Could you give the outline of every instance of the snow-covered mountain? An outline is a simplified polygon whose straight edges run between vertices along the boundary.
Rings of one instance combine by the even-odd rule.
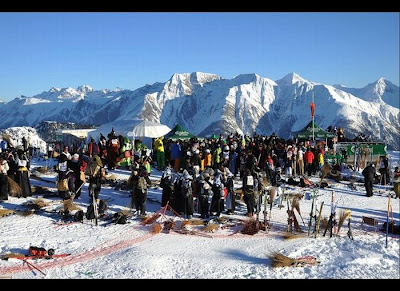
[[[236,131],[246,134],[260,133],[267,134],[274,132],[283,137],[288,138],[291,132],[301,129],[310,121],[310,105],[313,94],[316,108],[314,121],[324,129],[330,125],[345,127],[346,137],[354,137],[361,133],[372,136],[377,140],[383,140],[396,149],[400,149],[400,136],[396,127],[399,123],[399,87],[386,80],[381,79],[360,89],[326,85],[309,81],[292,72],[281,79],[274,81],[255,74],[242,74],[228,80],[213,74],[196,72],[194,73],[174,74],[167,82],[148,84],[133,91],[117,89],[113,90],[95,90],[87,85],[76,88],[54,88],[32,97],[21,97],[0,106],[0,114],[5,117],[0,121],[0,128],[25,125],[34,126],[42,120],[64,121],[101,125],[96,132],[106,134],[112,126],[116,131],[124,134],[142,119],[160,122],[172,127],[179,123],[192,133],[203,136],[215,133],[227,133]]]
[[[375,82],[369,84],[362,88],[351,88],[340,85],[334,85],[334,87],[349,93],[360,98],[367,101],[376,102],[383,102],[393,106],[399,109],[399,101],[400,97],[399,92],[399,87],[387,80],[382,77]]]

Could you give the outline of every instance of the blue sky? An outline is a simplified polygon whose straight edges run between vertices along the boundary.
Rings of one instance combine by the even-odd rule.
[[[351,87],[362,87],[383,77],[398,85],[399,81],[399,13],[273,13],[269,12],[259,13],[182,13],[163,12],[157,13],[0,13],[0,100],[10,100],[21,95],[31,96],[54,87],[76,87],[86,83],[96,89],[113,88],[135,89],[149,83],[168,81],[173,73],[207,72],[230,78],[243,73],[255,73],[273,80],[279,79],[294,71],[305,79],[328,84],[341,84]]]

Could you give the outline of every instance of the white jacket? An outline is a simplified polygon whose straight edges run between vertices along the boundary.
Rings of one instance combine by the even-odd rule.
[[[7,161],[5,160],[4,159],[0,166],[0,173],[2,173],[6,175],[7,175],[7,171],[9,170],[9,166]]]

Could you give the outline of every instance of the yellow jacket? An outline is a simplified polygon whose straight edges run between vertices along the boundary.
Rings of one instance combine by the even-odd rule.
[[[154,143],[154,148],[155,146],[156,151],[163,152],[164,152],[164,148],[162,138],[157,138]]]

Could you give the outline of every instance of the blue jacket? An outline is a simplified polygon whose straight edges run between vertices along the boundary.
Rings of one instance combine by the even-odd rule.
[[[181,152],[182,152],[180,144],[174,143],[171,146],[171,159],[173,160],[177,158],[181,159]]]

